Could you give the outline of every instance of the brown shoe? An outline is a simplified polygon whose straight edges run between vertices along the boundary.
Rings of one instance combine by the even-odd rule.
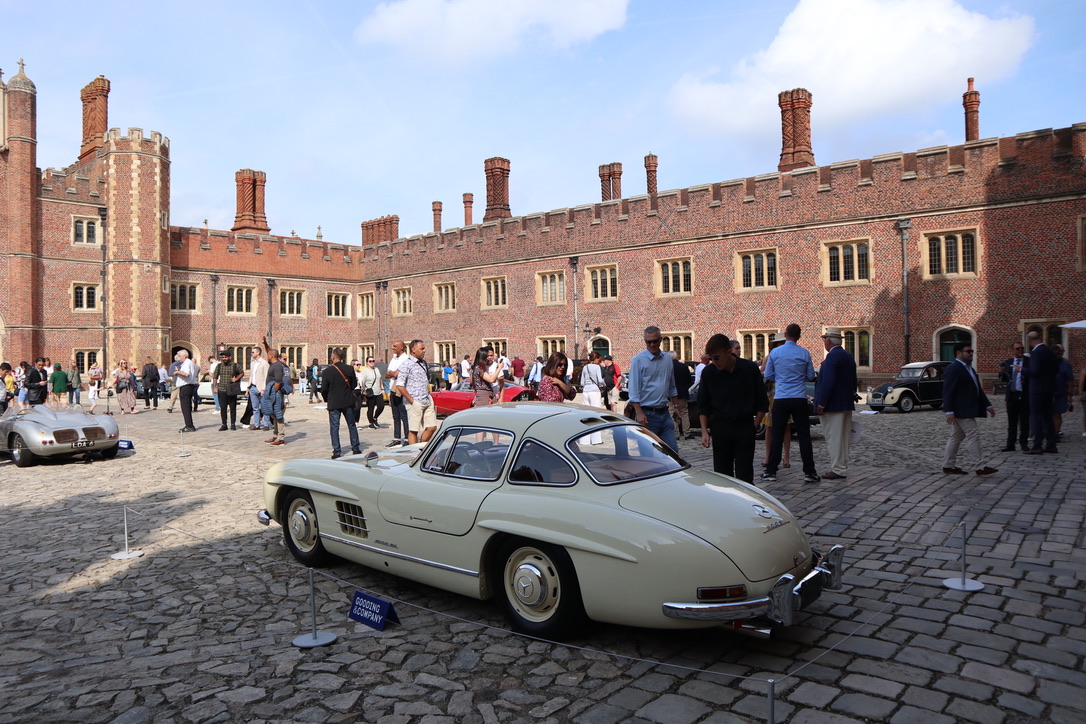
[[[951,468],[947,468],[943,467],[942,470],[944,474],[948,474],[963,475],[967,474],[966,471],[956,467]]]
[[[988,466],[986,466],[983,468],[975,471],[976,475],[980,476],[992,474],[998,472],[998,470]]]
[[[263,442],[270,444],[275,443],[277,439],[273,437],[266,440]]]
[[[270,443],[270,444],[274,446],[280,445],[284,445],[286,441],[277,439]]]

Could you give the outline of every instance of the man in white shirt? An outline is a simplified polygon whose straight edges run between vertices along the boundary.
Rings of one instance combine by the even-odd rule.
[[[385,447],[390,448],[397,448],[407,444],[409,433],[409,424],[406,406],[403,397],[396,392],[397,379],[400,367],[409,359],[404,341],[396,340],[392,345],[393,356],[387,366],[386,378],[390,380],[392,390],[389,395],[389,401],[393,416],[393,423],[394,439]]]
[[[262,398],[266,385],[269,364],[263,357],[260,347],[254,347],[252,351],[250,371],[250,386],[248,392],[252,415],[250,423],[250,430],[270,430],[271,423],[270,418],[262,414]]]
[[[192,417],[193,398],[197,388],[198,368],[188,357],[188,352],[182,349],[178,353],[179,361],[174,380],[175,388],[179,390],[179,401],[185,424],[178,432],[196,432]]]

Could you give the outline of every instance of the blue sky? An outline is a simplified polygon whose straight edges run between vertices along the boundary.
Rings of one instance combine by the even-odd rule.
[[[1086,46],[1081,39],[1086,3],[1081,0],[596,0],[450,0],[202,2],[149,4],[0,1],[5,30],[0,65],[9,79],[22,56],[38,91],[38,165],[64,167],[76,159],[81,137],[79,89],[99,73],[112,80],[109,126],[161,131],[172,140],[172,224],[229,229],[234,217],[234,171],[247,167],[267,171],[267,213],[273,233],[313,237],[321,224],[325,241],[358,244],[361,221],[398,213],[403,236],[432,230],[431,201],[444,202],[444,228],[461,225],[463,192],[474,192],[476,222],[485,208],[484,158],[501,155],[511,160],[510,203],[514,216],[599,201],[599,163],[622,162],[624,196],[645,193],[643,156],[658,154],[660,191],[775,171],[781,146],[777,92],[802,85],[813,93],[813,149],[820,164],[963,141],[961,94],[970,75],[981,92],[980,136],[988,137],[1086,122]]]

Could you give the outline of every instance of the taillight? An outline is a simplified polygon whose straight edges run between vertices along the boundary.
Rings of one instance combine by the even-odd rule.
[[[699,600],[728,600],[745,598],[747,595],[747,590],[745,585],[735,585],[733,586],[707,587],[702,587],[697,589],[697,596]]]

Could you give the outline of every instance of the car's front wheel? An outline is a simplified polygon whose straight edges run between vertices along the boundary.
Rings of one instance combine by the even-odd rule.
[[[561,547],[514,537],[503,544],[495,561],[495,579],[500,582],[497,593],[500,605],[515,631],[537,637],[556,640],[575,634],[584,624],[586,620],[575,569],[568,553]]]
[[[288,493],[284,502],[284,513],[282,519],[285,544],[295,558],[304,565],[318,567],[328,564],[332,557],[324,547],[321,539],[315,507],[308,491],[295,489]]]
[[[915,400],[911,395],[903,395],[897,403],[897,407],[901,413],[908,413],[914,410],[916,405]]]
[[[14,434],[10,448],[13,460],[17,467],[28,467],[33,465],[35,461],[35,456],[27,447],[22,437],[18,434]]]

